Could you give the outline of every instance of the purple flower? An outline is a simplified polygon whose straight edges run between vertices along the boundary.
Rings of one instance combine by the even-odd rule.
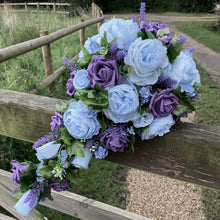
[[[168,116],[177,106],[179,104],[178,102],[178,98],[171,92],[175,89],[173,89],[167,88],[169,89],[165,89],[159,92],[154,93],[153,97],[151,99],[149,106],[149,111],[155,118],[159,118]]]
[[[96,83],[100,85],[103,89],[108,87],[113,86],[120,84],[122,77],[122,76],[119,72],[119,67],[116,61],[115,60],[107,59],[103,56],[105,55],[94,55],[91,62],[90,63],[87,70],[88,74],[87,77],[91,82],[91,86],[93,87]]]
[[[62,127],[63,123],[63,118],[61,114],[58,113],[60,112],[55,111],[55,115],[51,117],[52,121],[50,124],[51,126],[51,131],[54,132],[58,130]]]
[[[66,93],[72,97],[74,97],[74,95],[76,91],[75,87],[73,85],[74,76],[75,76],[77,72],[75,69],[72,73],[71,71],[70,77],[71,76],[68,80],[66,84],[67,92]]]
[[[11,176],[11,180],[19,184],[20,184],[20,179],[22,174],[28,169],[29,165],[30,164],[23,165],[19,164],[17,160],[13,160],[11,163],[12,167],[11,171],[13,172]]]
[[[104,131],[101,131],[100,135],[99,133],[100,141],[101,145],[107,150],[111,150],[115,152],[117,151],[122,152],[123,152],[124,148],[128,147],[129,143],[129,139],[124,135],[125,131],[124,130],[124,126],[121,125],[117,127],[110,127]]]
[[[50,181],[49,184],[49,188],[51,188],[56,191],[59,192],[66,190],[71,188],[70,183],[70,181],[66,179],[63,179],[62,183],[60,185],[60,180]]]
[[[157,83],[152,86],[155,88],[159,88],[164,89],[169,88],[173,88],[173,85],[177,84],[177,81],[165,76],[159,76]]]
[[[49,135],[45,135],[45,136],[39,139],[33,144],[32,148],[36,149],[37,148],[42,145],[49,142],[53,141],[55,137],[54,136],[50,131],[50,134]]]
[[[180,42],[184,43],[183,44],[189,39],[187,37],[183,37],[181,38],[174,43],[177,44]]]
[[[146,7],[145,2],[141,2],[141,6],[139,10],[140,12],[139,19],[140,17],[140,22],[143,21],[145,21],[146,18],[145,13],[145,5]]]
[[[63,61],[68,68],[72,71],[76,71],[81,68],[80,67],[79,65],[76,65],[66,58],[64,56],[63,59],[62,57]]]
[[[132,20],[135,24],[136,22],[136,16],[134,15],[132,15]]]

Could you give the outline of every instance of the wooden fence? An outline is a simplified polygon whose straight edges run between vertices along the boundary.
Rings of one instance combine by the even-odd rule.
[[[52,6],[53,8],[53,12],[56,13],[63,13],[63,11],[56,10],[58,9],[56,8],[60,9],[60,7],[64,7],[65,6],[69,7],[72,5],[68,3],[60,3],[44,2],[40,2],[30,3],[24,2],[26,3],[0,3],[0,6],[3,6],[4,8],[4,10],[10,10],[12,9],[8,7],[11,6],[9,7],[18,6],[24,6],[24,10],[27,11],[28,10],[28,6],[36,6],[36,10],[39,11],[40,11],[40,6],[44,6],[45,7],[50,6],[48,7]],[[19,10],[22,11],[23,11],[23,10]]]
[[[51,55],[50,48],[50,43],[51,43],[60,39],[79,30],[80,32],[80,45],[82,46],[85,41],[85,28],[93,24],[97,24],[97,30],[100,26],[103,21],[104,21],[104,17],[102,12],[100,8],[96,4],[92,3],[92,19],[87,21],[81,20],[81,23],[65,28],[49,34],[47,31],[40,31],[40,37],[24,42],[1,49],[0,50],[0,63],[16,57],[23,54],[36,49],[42,46],[43,57],[45,69],[46,79],[40,83],[40,86],[36,89],[31,90],[30,92],[35,94],[40,90],[48,86],[53,88],[53,84],[56,79],[62,74],[66,71],[64,66],[60,67],[57,71],[53,72]],[[78,59],[78,54],[70,61],[73,62]]]

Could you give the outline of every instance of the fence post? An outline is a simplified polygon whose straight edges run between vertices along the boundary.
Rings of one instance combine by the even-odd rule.
[[[101,17],[102,16],[101,9],[99,7],[97,11],[98,12],[97,15],[97,17]],[[99,33],[99,29],[102,23],[103,22],[98,22],[97,25],[97,30]]]
[[[39,2],[37,2],[37,9],[39,12]]]
[[[85,28],[81,28],[79,32],[80,34],[80,47],[82,47],[84,45],[85,41]],[[81,18],[80,23],[84,22],[83,18],[82,20]]]
[[[51,60],[50,44],[48,44],[43,46],[42,47],[43,58],[44,64],[46,77],[51,76],[49,75],[53,74],[52,59]],[[40,31],[40,37],[48,35],[48,31]],[[52,83],[49,87],[51,91],[54,88],[55,84],[56,83]]]
[[[53,8],[55,14],[56,12],[56,3],[53,3]]]
[[[25,11],[27,11],[27,2],[25,2]]]
[[[96,17],[95,16],[95,4],[96,3],[92,2],[92,18]]]

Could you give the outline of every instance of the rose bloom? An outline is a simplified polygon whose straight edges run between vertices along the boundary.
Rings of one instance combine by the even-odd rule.
[[[171,92],[175,89],[173,89],[167,88],[169,89],[165,89],[159,92],[154,93],[153,97],[151,98],[149,107],[149,111],[155,118],[159,118],[168,116],[177,106],[179,104],[178,102],[178,98]]]
[[[123,152],[124,148],[128,147],[129,143],[129,139],[123,134],[123,130],[122,126],[118,126],[120,127],[115,127],[106,129],[106,130],[101,132],[99,136],[100,138],[100,142],[103,147],[107,150],[111,150],[115,152],[117,151],[122,152]]]
[[[96,83],[100,85],[103,89],[108,87],[113,86],[120,84],[122,77],[122,76],[119,72],[119,67],[117,62],[116,61],[116,60],[107,59],[103,56],[105,55],[94,55],[87,69],[88,75],[87,73],[87,78],[91,81],[91,85],[93,88]]]
[[[12,167],[11,171],[13,172],[11,176],[11,180],[19,184],[20,184],[20,179],[22,174],[28,169],[29,165],[30,164],[27,164],[23,165],[19,164],[17,160],[13,160],[11,163]]]

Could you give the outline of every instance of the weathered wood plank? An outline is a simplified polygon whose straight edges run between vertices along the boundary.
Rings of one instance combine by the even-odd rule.
[[[150,220],[150,219],[112,206],[87,198],[83,196],[79,195],[67,191],[59,193],[54,191],[53,190],[52,195],[55,201],[48,201],[40,203],[42,205],[62,212],[81,219],[86,220],[124,220]],[[14,190],[18,185],[11,181],[10,178],[11,173],[7,172],[3,170],[0,170],[0,187],[2,183],[2,185],[7,186],[7,189]],[[9,196],[11,195],[6,194]],[[0,197],[1,199],[1,194]]]
[[[114,153],[110,154],[107,160],[128,166],[153,172],[183,180],[200,184],[216,188],[220,188],[220,129],[195,124],[181,123],[172,127],[172,132],[162,137],[154,138],[156,139],[141,142],[138,139],[135,145],[135,153],[133,154],[127,152],[119,153]],[[0,133],[12,137],[33,142],[50,131],[50,118],[54,113],[56,103],[62,102],[62,100],[22,93],[4,90],[0,90],[0,121],[1,125],[0,129]]]
[[[0,214],[0,220],[16,220],[16,219],[8,216],[1,213]]]
[[[104,16],[101,17],[92,19],[79,24],[74,25],[57,31],[50,34],[46,36],[44,36],[37,38],[21,43],[14,45],[11,46],[6,48],[0,49],[0,62],[2,62],[12,58],[38,48],[44,45],[49,44],[72,33],[86,27],[96,23],[104,21]]]
[[[9,212],[19,219],[24,220],[43,220],[44,218],[45,217],[36,210],[33,210],[29,216],[27,217],[25,217],[19,213],[18,213],[14,207],[15,203],[16,205],[17,200],[11,196],[11,191],[8,187],[6,184],[6,186],[1,183],[0,184],[0,193],[1,191],[0,200],[0,205]],[[1,178],[3,178],[2,175]]]

